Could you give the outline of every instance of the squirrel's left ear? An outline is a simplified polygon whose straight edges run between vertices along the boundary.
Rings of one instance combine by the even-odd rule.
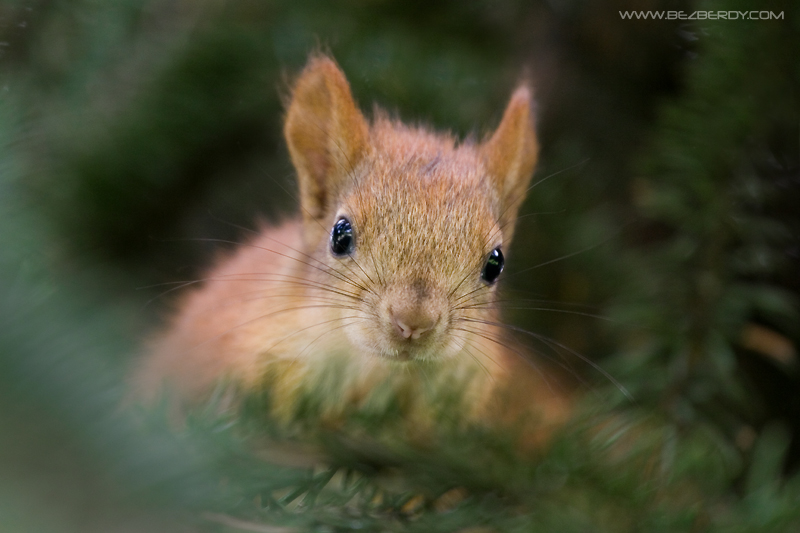
[[[533,121],[532,100],[531,91],[527,85],[521,85],[513,94],[497,129],[481,147],[480,152],[484,160],[489,177],[493,182],[501,200],[499,226],[503,228],[504,242],[509,242],[513,232],[513,222],[524,197],[538,158],[538,143]]]
[[[306,237],[312,242],[317,242],[315,233],[323,227],[318,223],[329,213],[337,194],[361,159],[368,146],[368,124],[353,100],[349,85],[344,75],[332,59],[321,56],[312,56],[295,85],[286,118],[284,131],[290,154],[298,175],[301,202],[306,222]]]

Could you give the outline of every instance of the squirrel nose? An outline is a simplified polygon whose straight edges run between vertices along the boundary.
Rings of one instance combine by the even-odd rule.
[[[389,312],[392,323],[399,335],[405,339],[417,339],[425,333],[433,329],[439,321],[439,316],[419,310],[414,310],[400,309],[398,310],[390,309]]]

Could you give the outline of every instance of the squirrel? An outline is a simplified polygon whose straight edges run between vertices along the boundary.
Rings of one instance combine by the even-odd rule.
[[[262,231],[217,264],[198,288],[185,294],[167,329],[155,338],[137,370],[136,385],[142,395],[152,398],[167,382],[184,402],[204,396],[224,377],[245,391],[258,390],[270,375],[276,412],[290,413],[299,393],[324,383],[325,362],[336,356],[346,362],[346,372],[335,380],[344,393],[330,399],[331,413],[366,400],[372,388],[388,386],[408,399],[411,419],[426,410],[424,388],[440,388],[464,380],[465,419],[490,425],[509,423],[531,413],[538,422],[529,439],[541,440],[568,416],[571,398],[557,378],[533,362],[502,333],[496,294],[517,215],[539,157],[531,90],[524,82],[513,93],[496,130],[484,142],[458,141],[452,136],[405,125],[377,109],[371,122],[358,109],[344,74],[331,57],[313,54],[292,88],[283,132],[297,175],[302,216]]]

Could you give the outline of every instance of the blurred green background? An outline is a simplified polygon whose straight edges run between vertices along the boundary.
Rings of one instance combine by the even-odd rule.
[[[294,175],[281,136],[283,104],[291,79],[313,51],[329,51],[343,68],[365,113],[375,102],[403,119],[480,138],[494,127],[517,80],[526,73],[535,81],[542,152],[535,187],[525,205],[506,272],[507,321],[541,336],[519,335],[538,354],[567,366],[595,402],[654,424],[663,485],[688,482],[694,496],[663,511],[659,489],[630,471],[614,488],[588,481],[608,470],[572,469],[586,449],[557,446],[543,464],[569,470],[570,482],[545,491],[522,513],[475,498],[444,522],[434,514],[398,522],[379,513],[360,525],[364,530],[456,531],[465,523],[504,530],[586,531],[675,530],[796,531],[800,524],[800,380],[797,349],[800,340],[800,7],[788,0],[761,7],[781,16],[778,20],[624,20],[620,10],[750,10],[745,1],[407,1],[43,0],[0,3],[0,531],[149,531],[242,530],[198,517],[205,508],[249,516],[239,501],[258,488],[258,463],[234,463],[236,435],[222,449],[205,443],[205,429],[186,436],[159,427],[145,431],[120,408],[126,370],[141,339],[158,324],[170,302],[161,284],[196,278],[223,245],[210,239],[238,240],[260,220],[275,220],[294,214]],[[287,520],[302,530],[338,531],[356,527],[327,519],[309,503],[308,517],[261,514],[266,523]],[[634,402],[584,359],[597,363],[632,394]],[[652,499],[635,497],[646,484]],[[500,526],[486,516],[509,516]]]

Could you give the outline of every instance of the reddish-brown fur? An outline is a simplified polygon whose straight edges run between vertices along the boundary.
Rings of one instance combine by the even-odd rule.
[[[489,253],[497,247],[508,250],[515,220],[536,163],[538,147],[532,119],[530,90],[524,85],[515,91],[497,130],[484,144],[458,143],[452,137],[396,123],[379,112],[370,125],[353,102],[348,83],[336,64],[327,57],[313,57],[296,83],[286,118],[285,135],[299,181],[302,218],[266,230],[212,270],[203,287],[188,294],[166,332],[156,339],[138,374],[138,388],[153,395],[166,381],[186,399],[201,396],[223,377],[249,390],[261,386],[266,375],[273,376],[278,411],[291,409],[296,393],[319,382],[319,371],[329,359],[340,358],[348,368],[347,394],[330,400],[332,411],[363,400],[370,388],[387,382],[406,395],[420,394],[416,380],[441,383],[471,376],[465,419],[509,421],[527,412],[541,417],[545,426],[561,421],[568,411],[568,401],[554,380],[544,377],[504,335],[497,323],[496,287],[481,280],[481,271]],[[331,226],[343,215],[353,224],[356,245],[353,254],[338,258],[329,251]],[[420,413],[425,411],[423,399],[415,398]]]

